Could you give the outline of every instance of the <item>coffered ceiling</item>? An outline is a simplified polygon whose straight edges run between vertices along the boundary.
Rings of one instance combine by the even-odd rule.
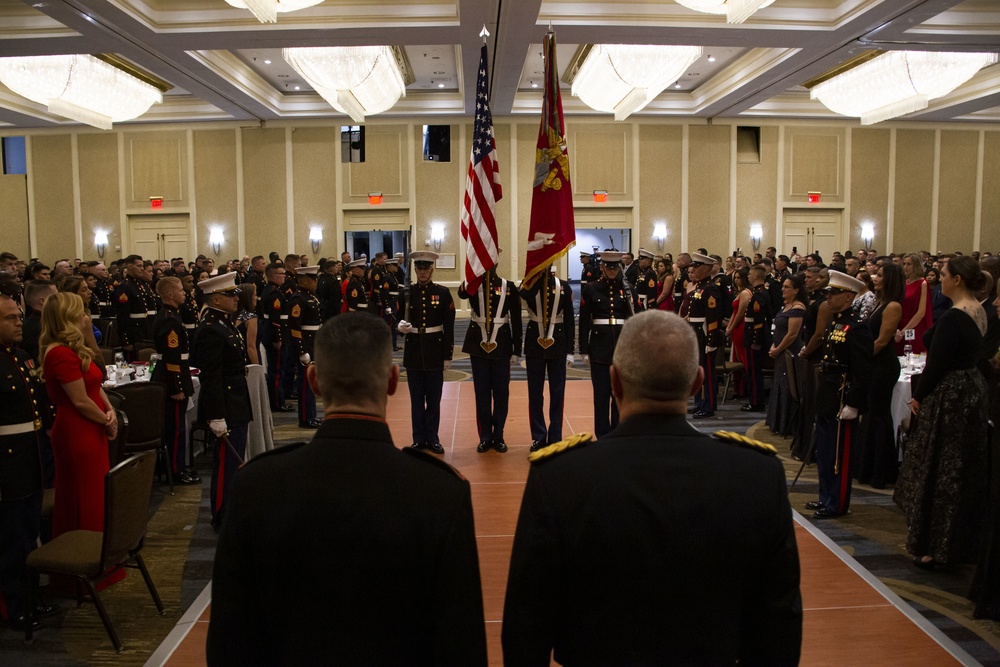
[[[491,100],[494,116],[537,114],[541,106],[541,41],[549,25],[557,32],[560,73],[566,70],[579,46],[596,43],[675,44],[704,46],[704,54],[677,83],[635,116],[841,118],[811,99],[802,84],[871,49],[1000,51],[1000,0],[778,0],[740,25],[728,25],[722,16],[696,12],[672,1],[535,0],[327,0],[310,9],[280,15],[276,24],[261,25],[248,11],[233,8],[223,0],[0,0],[0,56],[84,53],[116,55],[172,85],[164,99],[136,122],[235,120],[251,122],[309,118],[347,118],[332,109],[280,58],[283,47],[385,44],[402,46],[415,78],[406,95],[386,116],[461,116],[472,111],[482,25],[490,30]],[[925,110],[905,117],[909,120],[1000,122],[1000,65],[993,65]],[[48,127],[72,123],[0,86],[0,127]],[[567,114],[595,113],[571,94],[564,80],[563,105]]]

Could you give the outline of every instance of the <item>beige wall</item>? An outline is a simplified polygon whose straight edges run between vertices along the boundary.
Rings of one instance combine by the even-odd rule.
[[[36,130],[27,132],[30,169],[27,197],[20,196],[19,183],[5,176],[0,198],[7,221],[0,242],[20,255],[36,255],[49,262],[60,257],[94,257],[93,233],[105,228],[111,236],[108,259],[128,254],[127,221],[131,215],[150,215],[149,196],[164,196],[164,215],[190,216],[191,255],[210,252],[209,228],[221,226],[227,240],[219,258],[296,250],[317,258],[340,253],[346,229],[413,229],[413,247],[422,248],[435,221],[447,226],[441,252],[455,254],[457,269],[437,272],[441,282],[458,282],[464,254],[459,228],[472,126],[469,118],[451,120],[452,161],[444,164],[421,160],[422,121],[376,120],[366,125],[367,159],[363,164],[340,164],[340,127],[338,123],[310,121],[270,124],[265,128],[222,123],[184,126],[132,126],[109,132]],[[874,223],[877,248],[891,251],[1000,249],[1000,126],[890,123],[864,129],[849,123],[760,122],[760,163],[737,162],[734,123],[753,125],[749,120],[713,122],[644,119],[617,124],[598,117],[572,117],[567,128],[576,211],[581,226],[631,226],[634,246],[654,247],[653,224],[664,221],[669,232],[664,250],[676,253],[700,246],[724,255],[739,247],[750,253],[749,225],[762,224],[762,248],[777,245],[785,208],[806,209],[805,196],[810,189],[824,192],[820,207],[842,212],[844,247],[859,248],[861,223]],[[496,133],[504,195],[497,210],[502,272],[519,278],[523,268],[538,125],[536,117],[497,118]],[[307,236],[312,226],[323,228],[324,240],[318,254],[312,255]],[[377,190],[385,195],[381,207],[368,205],[367,194]],[[609,192],[607,204],[594,204],[593,189]]]

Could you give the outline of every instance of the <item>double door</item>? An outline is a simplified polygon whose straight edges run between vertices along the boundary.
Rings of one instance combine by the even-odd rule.
[[[190,247],[190,234],[187,216],[164,218],[149,216],[137,216],[129,219],[129,240],[130,252],[151,260],[193,256]]]
[[[790,256],[797,252],[801,257],[811,253],[818,253],[827,264],[834,251],[843,251],[842,242],[843,236],[841,211],[803,211],[785,210],[783,242],[779,252]]]

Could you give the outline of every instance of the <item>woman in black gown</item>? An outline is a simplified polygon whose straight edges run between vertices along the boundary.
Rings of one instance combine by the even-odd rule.
[[[986,381],[976,364],[982,355],[987,314],[973,294],[982,286],[984,279],[978,263],[969,256],[959,256],[942,267],[941,282],[944,294],[954,303],[925,334],[925,344],[928,350],[927,365],[919,383],[914,387],[911,408],[917,422],[904,457],[894,499],[906,514],[908,530],[907,547],[917,566],[925,569],[977,561],[988,494],[989,473],[987,431],[988,401]]]
[[[806,314],[804,280],[801,273],[786,277],[782,284],[783,308],[774,318],[773,344],[768,353],[774,361],[774,382],[769,399],[766,423],[773,433],[786,434],[796,426],[792,422],[792,401],[784,356],[786,351],[793,355],[797,354],[803,345],[802,329],[803,319]]]
[[[905,281],[901,268],[894,264],[886,264],[879,268],[872,278],[876,297],[875,307],[864,325],[870,328],[874,345],[869,386],[868,411],[864,418],[862,445],[855,476],[859,482],[881,490],[896,481],[898,470],[891,406],[893,390],[900,374],[900,366],[896,356],[893,341],[902,316],[901,302],[905,292]]]

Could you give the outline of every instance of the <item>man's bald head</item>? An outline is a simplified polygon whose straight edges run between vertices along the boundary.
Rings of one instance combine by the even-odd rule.
[[[613,368],[620,381],[624,400],[656,402],[686,401],[691,394],[699,371],[697,341],[694,331],[688,323],[672,312],[655,310],[641,313],[627,320],[623,328],[614,353]],[[656,350],[656,354],[650,356],[650,350]]]

